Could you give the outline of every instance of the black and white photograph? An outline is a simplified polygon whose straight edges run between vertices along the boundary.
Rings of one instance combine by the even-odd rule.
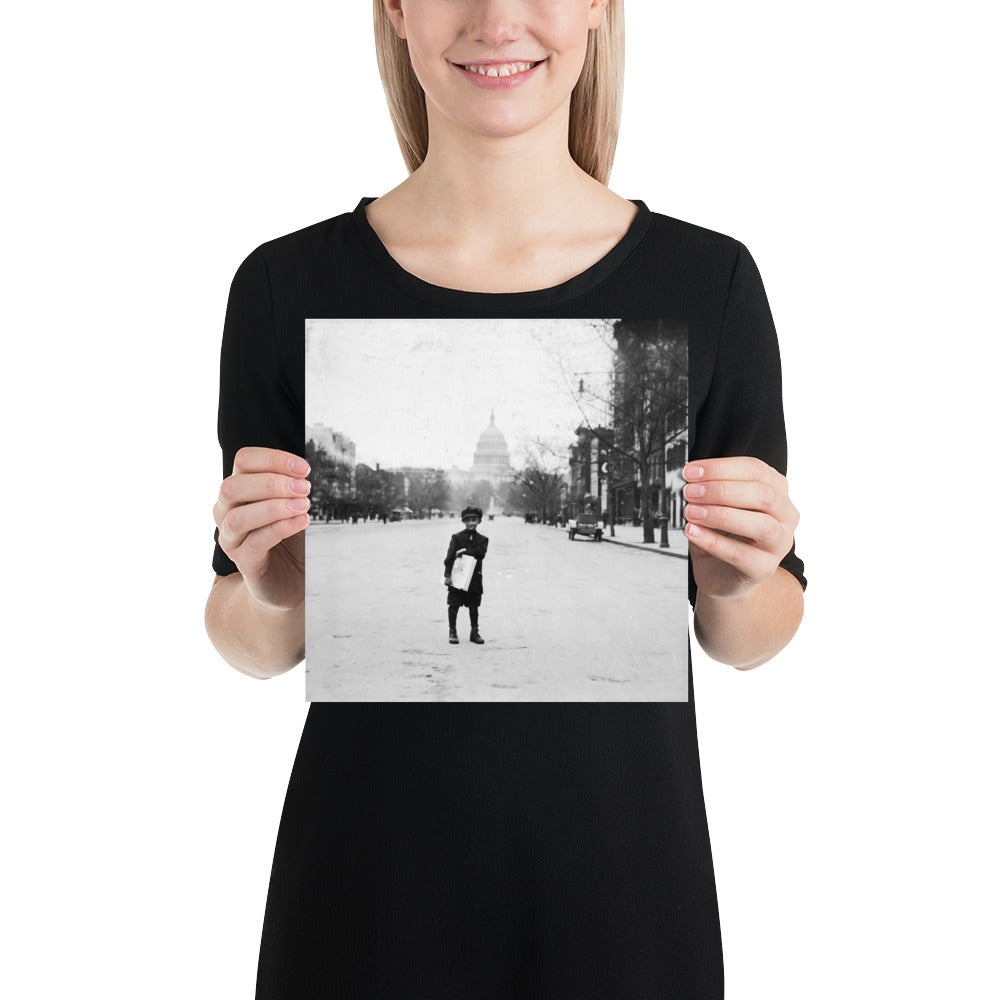
[[[688,457],[687,331],[682,321],[561,319],[311,319],[306,322],[306,457],[311,466],[312,508],[306,535],[306,696],[309,701],[684,701],[688,698],[687,547],[683,529],[682,469]]]

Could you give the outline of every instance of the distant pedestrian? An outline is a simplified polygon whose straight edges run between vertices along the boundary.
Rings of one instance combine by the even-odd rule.
[[[468,505],[461,513],[464,529],[452,535],[444,562],[445,572],[445,582],[448,588],[447,600],[449,627],[449,643],[458,644],[457,627],[458,608],[462,606],[468,607],[471,627],[470,641],[477,644],[484,644],[478,629],[478,617],[483,593],[482,576],[482,563],[487,551],[489,539],[476,530],[483,517],[482,508]],[[471,556],[477,560],[467,591],[451,586],[451,575],[455,560],[460,555]]]

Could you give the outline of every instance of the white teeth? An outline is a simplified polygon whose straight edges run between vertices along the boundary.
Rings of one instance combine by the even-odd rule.
[[[531,68],[537,64],[528,62],[520,62],[516,63],[511,63],[498,66],[495,65],[487,67],[483,66],[465,66],[465,70],[476,72],[480,75],[495,77],[504,77],[517,74]]]

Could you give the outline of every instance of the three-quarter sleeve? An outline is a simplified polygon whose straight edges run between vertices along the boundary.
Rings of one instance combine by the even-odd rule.
[[[787,448],[782,396],[781,366],[777,334],[759,270],[746,247],[739,243],[722,320],[712,379],[703,405],[696,416],[690,459],[750,456],[761,459],[783,475],[787,474]],[[803,561],[796,555],[794,544],[779,564],[797,578],[804,590],[806,586]],[[689,601],[694,606],[697,588],[689,561]]]
[[[217,430],[223,458],[222,467],[223,479],[231,474],[236,453],[243,446],[270,447],[302,455],[304,448],[304,414],[285,372],[279,351],[269,274],[262,246],[250,253],[237,270],[230,288],[221,347],[219,400]],[[212,567],[218,575],[227,575],[239,570],[219,546],[216,528]]]

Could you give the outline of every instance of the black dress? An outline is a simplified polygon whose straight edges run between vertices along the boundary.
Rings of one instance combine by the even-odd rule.
[[[690,658],[688,702],[669,703],[311,703],[282,811],[263,923],[257,986],[257,1000],[511,1000],[717,1000],[723,996],[723,957],[712,860],[700,772]],[[430,285],[400,268],[366,221],[364,197],[353,211],[261,245],[241,264],[232,283],[223,339],[218,431],[227,476],[239,446],[256,444],[301,453],[304,445],[304,319],[315,317],[659,317],[686,322],[689,336],[689,458],[754,454],[784,473],[786,458],[778,344],[758,270],[745,247],[731,238],[651,212],[642,201],[625,237],[601,261],[557,287],[522,293],[472,293]],[[803,565],[792,549],[781,564],[804,584]],[[212,566],[222,575],[236,570],[217,545]]]

